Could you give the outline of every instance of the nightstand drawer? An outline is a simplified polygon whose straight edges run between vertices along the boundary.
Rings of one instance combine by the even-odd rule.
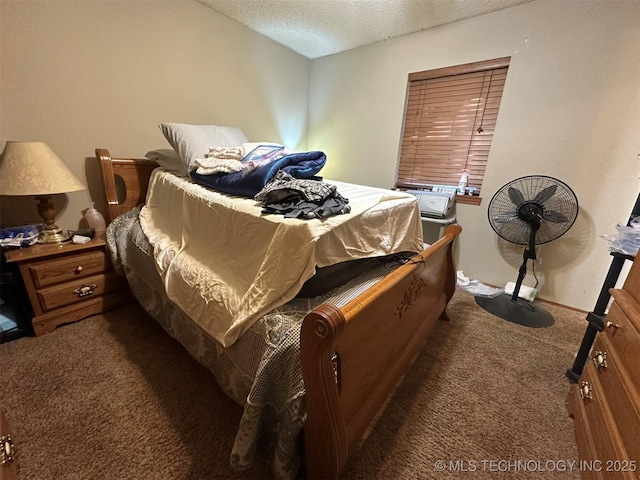
[[[96,251],[83,254],[72,255],[49,261],[30,264],[29,269],[36,288],[41,288],[75,279],[85,278],[95,274],[105,273],[110,267],[105,251]]]
[[[83,301],[118,289],[122,287],[122,279],[114,274],[103,274],[85,278],[80,281],[75,281],[69,282],[37,291],[41,307],[44,312],[64,306]]]

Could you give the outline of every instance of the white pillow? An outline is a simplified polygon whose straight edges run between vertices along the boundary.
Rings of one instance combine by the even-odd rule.
[[[196,158],[204,158],[204,155],[209,152],[211,147],[227,147],[238,146],[249,141],[243,133],[238,127],[207,125],[195,125],[175,123],[162,123],[159,126],[163,134],[178,155],[182,161],[185,171],[185,175],[197,167],[195,163]]]
[[[149,159],[157,162],[159,166],[180,176],[185,176],[186,174],[183,162],[178,155],[173,149],[158,149],[149,151],[144,156]]]

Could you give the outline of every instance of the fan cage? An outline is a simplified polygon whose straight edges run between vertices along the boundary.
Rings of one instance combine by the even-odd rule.
[[[518,209],[523,203],[515,204],[510,195],[510,189],[515,189],[520,192],[525,203],[534,203],[542,208],[543,216],[535,238],[536,245],[547,243],[563,235],[575,222],[578,212],[578,200],[572,189],[565,183],[553,177],[540,175],[532,175],[514,179],[499,189],[494,195],[489,203],[488,212],[489,222],[493,229],[500,237],[509,242],[521,245],[527,245],[529,240],[530,224],[519,217]],[[547,188],[555,186],[555,192],[547,199],[541,202],[536,200],[536,196]],[[562,219],[561,221],[550,221],[549,218]]]

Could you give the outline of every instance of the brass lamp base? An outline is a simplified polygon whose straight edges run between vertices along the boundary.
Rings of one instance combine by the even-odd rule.
[[[37,206],[39,215],[40,215],[44,222],[44,228],[38,237],[38,243],[52,244],[53,243],[61,243],[71,240],[70,236],[55,225],[55,220],[56,212],[51,200],[51,195],[42,195],[34,197],[38,200]]]
[[[43,230],[38,236],[38,243],[44,244],[48,244],[61,243],[71,240],[71,237],[65,232],[58,228],[50,230]]]

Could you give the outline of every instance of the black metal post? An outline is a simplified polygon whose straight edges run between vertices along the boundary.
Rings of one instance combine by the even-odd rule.
[[[572,368],[567,370],[566,375],[572,383],[577,383],[580,377],[597,333],[601,331],[605,328],[605,312],[611,296],[609,290],[614,287],[620,274],[626,260],[633,260],[634,257],[615,252],[612,252],[613,259],[603,284],[593,311],[588,314],[586,319],[589,322]],[[640,215],[640,194],[636,200],[634,207],[627,223],[629,225],[634,217]]]

